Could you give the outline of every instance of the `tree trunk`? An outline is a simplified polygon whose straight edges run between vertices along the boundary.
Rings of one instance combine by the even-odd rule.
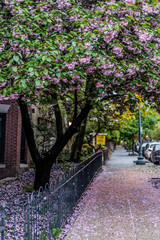
[[[72,145],[72,149],[70,157],[70,161],[72,162],[76,162],[76,163],[80,162],[82,148],[84,139],[85,132],[87,120],[87,117],[82,124],[79,131],[78,135],[76,137],[74,144]]]
[[[39,187],[45,188],[46,185],[47,189],[49,187],[48,183],[49,185],[50,176],[52,165],[48,163],[47,159],[44,160],[40,159],[39,163],[41,163],[36,166],[35,176],[34,185],[34,189],[37,190],[41,188]],[[55,160],[56,162],[56,159]]]
[[[46,183],[49,183],[50,175],[50,173],[52,166],[56,161],[56,159],[65,146],[71,138],[77,131],[78,133],[78,129],[82,122],[88,115],[88,114],[92,107],[89,100],[86,104],[82,109],[80,113],[75,118],[71,126],[69,126],[69,127],[64,134],[61,131],[58,135],[58,137],[55,144],[53,145],[49,151],[42,156],[40,154],[35,143],[34,132],[32,128],[31,120],[29,115],[28,108],[26,103],[22,101],[22,96],[21,96],[18,102],[20,107],[22,117],[22,121],[25,132],[28,145],[32,159],[35,164],[36,170],[34,185],[35,190],[38,190],[41,185],[44,189]],[[58,115],[60,112],[58,108],[57,111],[57,121],[59,120]],[[60,126],[58,129],[62,130],[61,129]]]

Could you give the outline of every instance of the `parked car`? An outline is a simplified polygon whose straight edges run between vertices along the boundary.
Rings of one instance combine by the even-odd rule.
[[[160,144],[160,143],[156,142],[151,142],[153,143],[147,143],[146,148],[146,150],[144,152],[144,156],[149,160],[151,160],[151,153],[155,144]]]
[[[160,143],[157,143],[159,144],[155,144],[153,147],[153,150],[151,152],[151,161],[156,164],[160,164]]]
[[[134,149],[137,153],[139,150],[139,143],[137,141],[134,145]]]
[[[142,146],[142,154],[144,157],[144,153],[146,149],[146,147],[148,143],[143,143]]]

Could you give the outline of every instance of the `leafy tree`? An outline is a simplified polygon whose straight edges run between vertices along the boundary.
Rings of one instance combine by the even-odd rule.
[[[31,155],[36,167],[35,190],[49,182],[50,170],[57,157],[72,136],[78,131],[81,124],[88,115],[91,109],[100,105],[102,101],[112,99],[115,104],[120,104],[123,112],[124,100],[128,95],[128,102],[132,103],[131,94],[138,93],[145,98],[155,102],[159,100],[159,95],[160,85],[159,81],[160,45],[159,38],[160,30],[159,26],[160,6],[158,1],[139,0],[105,1],[92,4],[91,9],[83,7],[85,5],[72,0],[33,0],[10,0],[1,2],[0,15],[0,49],[1,53],[0,58],[0,85],[1,93],[0,100],[13,99],[17,99],[21,110],[23,123]],[[57,138],[55,143],[48,152],[40,155],[35,142],[34,134],[28,112],[28,105],[48,105],[52,106],[55,114],[56,122],[56,132]],[[61,109],[59,105],[62,96],[63,98],[72,98],[73,104],[72,124],[64,131],[62,121]],[[134,104],[129,107],[135,108]]]
[[[160,139],[160,128],[159,127],[155,129],[151,132],[151,138],[156,141],[159,141]]]
[[[121,131],[121,136],[123,137],[124,141],[127,141],[132,148],[133,150],[133,145],[138,135],[139,129],[138,112],[133,113],[127,112],[123,115],[123,120],[125,124]],[[157,113],[154,109],[147,109],[146,105],[144,103],[141,108],[141,114],[142,112],[141,120],[141,124],[143,131],[143,132],[142,136],[145,141],[146,139],[146,135],[148,135],[150,131],[154,129],[156,127],[158,114]]]
[[[84,137],[84,142],[85,146],[86,144],[90,146],[93,150],[94,149],[98,146],[93,146],[93,138],[95,138],[98,133],[106,133],[108,134],[107,137],[109,139],[115,140],[116,142],[117,137],[115,138],[115,131],[119,129],[120,129],[119,119],[120,117],[119,109],[121,106],[113,104],[113,101],[104,101],[100,106],[96,108],[91,110],[88,117],[87,121],[85,134]],[[112,133],[113,131],[113,135]]]

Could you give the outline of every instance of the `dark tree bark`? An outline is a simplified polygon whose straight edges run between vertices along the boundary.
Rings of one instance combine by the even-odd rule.
[[[80,126],[82,122],[87,116],[92,107],[90,101],[86,101],[86,102],[85,106],[81,109],[81,111],[74,119],[71,126],[69,126],[65,133],[62,132],[61,121],[61,116],[60,109],[58,105],[55,109],[57,131],[59,131],[57,134],[57,138],[56,142],[48,152],[42,155],[39,153],[35,142],[34,133],[32,127],[31,120],[29,115],[28,108],[27,104],[21,100],[21,96],[18,102],[20,107],[22,118],[22,122],[25,132],[28,145],[30,152],[32,158],[36,168],[34,186],[35,190],[38,190],[41,186],[44,188],[46,183],[49,183],[50,175],[50,173],[52,166],[56,161],[56,159],[65,146],[71,138],[76,132],[78,132]]]
[[[21,96],[18,101],[18,103],[20,108],[22,119],[22,123],[24,128],[25,134],[27,141],[28,146],[30,151],[31,156],[35,165],[39,163],[40,155],[37,148],[34,136],[34,132],[32,127],[31,120],[29,113],[27,104],[23,101],[22,102],[22,97],[24,96]]]
[[[84,142],[85,128],[86,130],[87,117],[82,123],[79,131],[78,135],[77,135],[72,147],[72,149],[70,157],[70,161],[78,163],[79,161],[80,163],[80,160],[82,148]]]

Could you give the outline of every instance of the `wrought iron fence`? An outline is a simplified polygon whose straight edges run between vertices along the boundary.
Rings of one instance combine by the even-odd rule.
[[[22,240],[20,239],[27,240],[39,240],[43,239],[49,240],[54,239],[59,232],[61,227],[66,223],[66,221],[71,215],[77,203],[87,186],[89,185],[93,178],[102,167],[102,152],[98,152],[85,161],[79,165],[63,178],[57,180],[55,184],[46,185],[45,189],[40,188],[38,192],[34,192],[30,195],[28,195],[27,204],[21,205],[19,207],[18,203],[13,209],[8,206],[1,206],[1,211],[0,232],[1,240]],[[103,150],[103,159],[106,159],[107,151]]]
[[[108,158],[108,149],[107,148],[103,150],[103,164],[105,164],[105,163]]]

